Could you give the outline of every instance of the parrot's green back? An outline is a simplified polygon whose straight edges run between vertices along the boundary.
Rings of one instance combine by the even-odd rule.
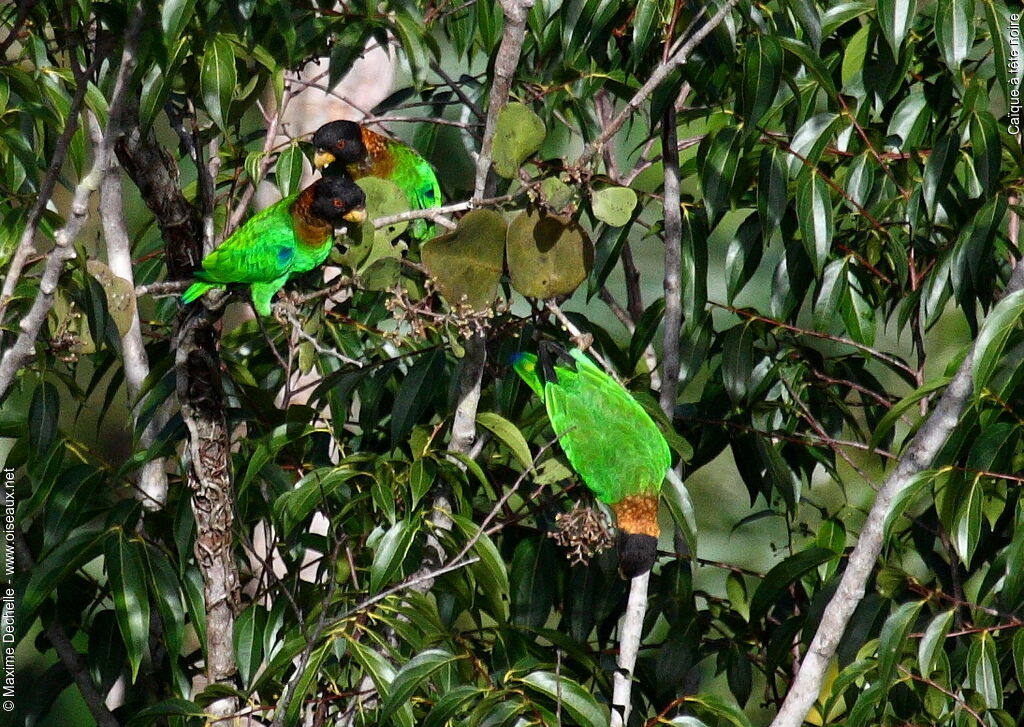
[[[657,495],[671,462],[671,455],[663,435],[647,413],[626,389],[599,368],[578,348],[569,352],[576,369],[559,361],[554,366],[554,380],[544,380],[538,369],[537,357],[532,354],[520,354],[512,364],[517,372],[544,400],[552,426],[570,463],[599,500],[612,505],[630,495]]]
[[[270,301],[291,275],[311,270],[323,263],[332,248],[333,235],[329,234],[318,244],[300,244],[290,208],[301,192],[285,198],[256,214],[249,221],[203,259],[201,269],[194,274],[198,282],[193,283],[181,297],[188,304],[210,289],[232,283],[251,283],[254,304],[259,315],[270,315]]]

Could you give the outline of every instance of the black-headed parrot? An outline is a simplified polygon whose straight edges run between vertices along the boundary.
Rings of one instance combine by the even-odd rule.
[[[314,162],[317,168],[323,169],[324,176],[347,173],[354,179],[371,176],[387,179],[395,183],[405,195],[412,210],[435,208],[442,204],[441,190],[434,169],[424,158],[408,146],[347,120],[338,120],[323,125],[314,134],[312,140],[315,151]],[[413,225],[413,235],[420,240],[433,234],[433,225],[422,220],[419,225]]]
[[[597,498],[611,507],[620,533],[618,541],[620,571],[628,579],[649,571],[656,559],[659,533],[658,500],[662,483],[671,464],[671,456],[666,440],[650,416],[623,386],[597,366],[579,348],[566,352],[554,345],[545,343],[540,346],[540,357],[529,353],[519,353],[513,359],[513,367],[520,376],[543,400],[555,434],[570,463]]]
[[[291,276],[314,269],[324,262],[332,247],[335,227],[347,222],[360,223],[365,215],[365,195],[359,187],[346,177],[332,177],[318,180],[303,190],[285,198],[256,214],[203,259],[200,269],[194,272],[196,280],[182,295],[183,302],[190,304],[211,288],[222,288],[231,283],[249,284],[255,309],[259,315],[270,315],[272,297]]]

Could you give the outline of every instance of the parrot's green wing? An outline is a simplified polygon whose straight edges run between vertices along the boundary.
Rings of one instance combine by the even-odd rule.
[[[397,142],[390,142],[388,151],[394,158],[394,165],[391,178],[405,194],[412,209],[426,209],[440,206],[442,202],[440,186],[433,168],[425,159],[412,149]],[[433,235],[434,225],[425,220],[414,225],[414,235],[420,239]]]
[[[195,276],[198,280],[208,283],[269,283],[289,274],[294,269],[297,245],[292,219],[288,209],[298,195],[293,195],[278,202],[255,215],[242,227],[204,258],[201,269],[196,271]]]
[[[570,353],[576,364],[575,370],[562,364],[554,367],[556,381],[544,382],[544,398],[549,417],[562,448],[573,467],[599,499],[606,503],[615,503],[630,495],[657,495],[672,458],[665,439],[651,418],[626,389],[596,366],[578,349]]]

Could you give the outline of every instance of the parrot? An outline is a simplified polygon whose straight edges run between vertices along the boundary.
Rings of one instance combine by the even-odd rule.
[[[361,223],[365,215],[365,196],[362,190],[345,176],[321,178],[299,192],[285,198],[256,214],[202,260],[200,269],[194,273],[196,279],[182,296],[183,303],[191,303],[211,288],[223,288],[232,283],[250,283],[253,303],[258,315],[270,315],[272,297],[292,275],[312,270],[324,262],[333,246],[334,226],[344,222]]]
[[[660,531],[657,517],[660,488],[671,463],[669,447],[663,435],[649,415],[625,388],[591,361],[580,349],[574,348],[568,352],[554,344],[543,343],[540,348],[540,356],[522,351],[512,358],[513,368],[544,402],[548,416],[561,447],[572,466],[597,498],[611,507],[620,533],[618,538],[619,568],[623,577],[632,578],[651,570],[657,556],[657,544]]]
[[[346,120],[336,120],[320,127],[313,135],[312,142],[315,150],[314,165],[326,176],[346,171],[353,179],[371,176],[391,180],[403,191],[412,210],[433,208],[442,205],[441,192],[437,176],[429,163],[410,147]],[[417,220],[413,227],[413,234],[418,240],[433,236],[434,225],[424,220]]]

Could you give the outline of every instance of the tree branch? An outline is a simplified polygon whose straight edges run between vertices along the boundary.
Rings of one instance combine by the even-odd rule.
[[[914,476],[932,465],[936,456],[956,426],[973,390],[972,372],[974,352],[973,346],[941,397],[932,413],[921,427],[876,496],[836,591],[825,610],[798,672],[771,727],[799,727],[819,696],[826,671],[853,613],[865,594],[865,589],[883,545],[883,526],[894,498]],[[1006,294],[1024,289],[1024,265],[1017,265],[1007,287]]]
[[[93,166],[76,187],[66,224],[54,234],[55,247],[48,255],[38,292],[28,313],[20,323],[20,334],[12,347],[5,352],[0,362],[0,401],[6,396],[18,371],[35,356],[35,344],[53,303],[60,277],[67,262],[76,256],[74,243],[88,218],[90,197],[98,188],[123,125],[123,115],[130,79],[136,65],[135,48],[143,14],[141,4],[136,10],[126,36],[124,49],[116,77],[109,110],[108,126],[100,142],[95,148]],[[37,216],[34,223],[30,220],[21,239],[30,243],[38,221]],[[12,268],[5,283],[16,283],[16,271]],[[88,82],[83,76],[79,81],[83,97]],[[77,114],[73,113],[67,124],[77,124]],[[55,174],[48,191],[51,192],[56,178]]]

